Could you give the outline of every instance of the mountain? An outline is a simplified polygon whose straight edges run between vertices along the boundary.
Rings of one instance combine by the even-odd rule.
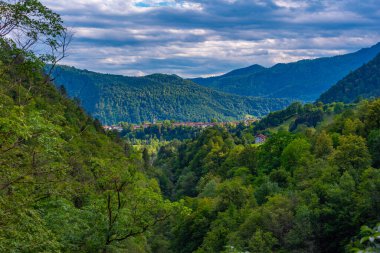
[[[229,94],[204,87],[174,75],[155,74],[143,77],[129,77],[117,75],[103,74],[72,68],[74,67],[58,66],[54,73],[56,84],[64,86],[69,96],[79,99],[86,110],[105,124],[113,124],[123,121],[133,123],[140,123],[146,121],[160,120],[193,121],[209,121],[214,118],[221,121],[242,119],[246,115],[263,116],[271,111],[284,108],[290,101],[285,99],[257,98]]]
[[[228,80],[229,78],[233,78],[257,73],[266,69],[266,68],[260,65],[256,64],[245,68],[237,69],[220,76],[211,77],[207,78],[198,78],[190,79],[194,82],[205,86],[209,86],[209,84],[215,83],[221,80]]]
[[[325,91],[338,81],[354,70],[373,59],[380,51],[380,42],[370,48],[362,49],[357,52],[333,57],[328,57],[311,60],[302,60],[297,62],[285,64],[277,64],[270,68],[266,68],[256,65],[246,68],[233,71],[221,76],[206,78],[196,78],[191,80],[201,85],[223,91],[241,95],[271,97],[272,98],[289,98],[307,101],[312,101],[318,98],[321,93]]]
[[[359,98],[374,98],[380,96],[380,53],[371,61],[350,74],[333,86],[327,91],[320,96],[319,101],[326,103],[337,102],[343,102],[348,103],[353,102]]]

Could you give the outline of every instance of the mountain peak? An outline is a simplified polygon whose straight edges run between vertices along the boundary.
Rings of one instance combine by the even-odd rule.
[[[154,74],[148,75],[143,77],[154,81],[163,83],[164,82],[177,82],[183,80],[180,76],[173,74],[166,74],[156,73]]]
[[[372,46],[371,48],[380,48],[380,42],[378,42],[378,43]]]
[[[221,76],[225,77],[230,76],[247,75],[257,73],[265,69],[267,69],[266,68],[258,64],[255,64],[248,67],[237,69],[229,72]]]

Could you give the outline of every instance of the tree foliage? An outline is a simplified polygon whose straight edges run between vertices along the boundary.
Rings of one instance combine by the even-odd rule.
[[[139,152],[126,156],[122,145],[106,136],[99,124],[90,117],[73,101],[61,94],[43,73],[44,62],[31,51],[21,47],[11,39],[0,37],[0,214],[0,252],[117,252],[133,245],[132,240],[143,240],[148,232],[161,221],[167,219],[175,213],[180,214],[183,210],[180,203],[171,203],[163,198],[156,180],[147,178],[141,171],[143,162]],[[45,8],[37,1],[20,1],[13,3],[1,2],[1,8],[8,8],[9,19],[17,19],[9,24],[14,29],[22,29],[29,30],[37,36],[40,30],[42,35],[56,37],[61,29],[59,17]],[[136,242],[141,248],[145,244]]]
[[[306,112],[320,111],[322,115],[319,124],[311,124],[307,127],[290,132],[280,128],[276,132],[271,129],[263,129],[264,123],[237,130],[225,128],[209,128],[194,139],[185,141],[171,149],[170,156],[166,155],[167,147],[163,146],[153,166],[162,173],[160,179],[170,183],[170,190],[165,192],[173,199],[187,198],[187,206],[193,209],[192,215],[187,217],[184,222],[173,223],[180,235],[174,244],[173,253],[179,248],[187,250],[178,252],[344,252],[362,225],[375,225],[380,219],[379,213],[380,173],[376,161],[378,127],[368,118],[375,119],[378,115],[378,100],[362,102],[354,107],[337,104],[326,105],[320,104],[300,106]],[[245,143],[242,138],[244,132],[264,131],[270,136],[264,144],[256,145]],[[277,115],[288,114],[280,111]],[[364,249],[366,245],[359,246]]]

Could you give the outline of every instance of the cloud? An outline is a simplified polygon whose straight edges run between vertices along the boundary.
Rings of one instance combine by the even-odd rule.
[[[289,62],[301,59],[328,56],[349,52],[377,43],[380,39],[380,14],[377,0],[235,0],[193,0],[189,1],[177,0],[71,0],[69,4],[62,0],[42,0],[42,2],[61,15],[68,26],[73,27],[75,35],[70,51],[70,55],[64,63],[78,67],[101,72],[131,75],[141,75],[159,72],[179,74],[185,77],[213,75],[257,63],[268,67],[279,62]]]

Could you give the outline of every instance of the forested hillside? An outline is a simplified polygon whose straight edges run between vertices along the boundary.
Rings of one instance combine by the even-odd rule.
[[[319,100],[325,103],[330,103],[336,101],[344,102],[349,103],[353,102],[359,99],[368,98],[375,98],[380,96],[380,53],[371,61],[357,70],[351,73],[332,87],[329,90],[322,94]]]
[[[359,67],[373,59],[380,51],[380,43],[370,48],[363,49],[357,52],[349,54],[326,58],[320,58],[312,60],[302,60],[297,62],[285,64],[277,64],[270,68],[264,68],[260,66],[254,65],[248,68],[233,71],[227,74],[216,77],[191,79],[196,83],[223,91],[243,95],[250,95],[277,98],[290,98],[307,101],[313,101],[334,84]]]
[[[252,127],[230,132],[223,128],[208,129],[195,139],[181,143],[173,142],[161,148],[154,166],[164,194],[173,199],[185,198],[187,206],[193,210],[190,216],[183,217],[181,221],[166,225],[173,229],[167,238],[171,242],[172,250],[167,252],[196,253],[229,252],[322,252],[326,253],[349,252],[380,252],[378,235],[380,218],[380,152],[380,100],[366,101],[353,107],[339,103],[328,105],[306,105],[294,104],[286,111],[270,115],[265,123],[259,123],[260,128]],[[251,145],[248,137],[259,131],[265,133],[270,137],[263,145]],[[316,113],[321,117],[315,118]]]
[[[162,120],[189,121],[208,121],[215,119],[222,121],[241,119],[246,115],[262,116],[272,111],[281,109],[289,104],[289,100],[246,97],[224,93],[203,87],[174,75],[157,74],[143,77],[129,77],[96,73],[64,66],[60,66],[55,71],[55,84],[64,86],[70,97],[78,98],[85,109],[96,118],[100,119],[105,124],[114,124],[120,122],[140,123],[145,121]]]
[[[87,115],[77,104],[60,93],[43,73],[44,57],[37,56],[31,51],[19,48],[13,41],[4,37],[0,37],[0,252],[145,252],[150,250],[144,234],[159,222],[169,218],[173,214],[180,214],[182,209],[176,204],[163,199],[157,182],[146,177],[142,171],[144,166],[141,152],[137,150],[126,156],[123,144],[114,141],[105,135],[99,122]],[[64,28],[58,15],[54,14],[37,1],[13,1],[8,4],[0,1],[0,9],[7,12],[7,17],[14,23],[13,29],[22,29],[30,32],[31,39],[49,38],[50,45],[64,33]]]

